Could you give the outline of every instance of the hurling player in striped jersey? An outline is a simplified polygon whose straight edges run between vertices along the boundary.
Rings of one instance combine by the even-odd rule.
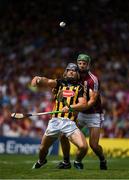
[[[69,63],[63,75],[63,79],[49,79],[45,77],[43,77],[35,76],[32,80],[31,84],[34,86],[41,85],[45,87],[49,87],[50,89],[55,88],[56,88],[55,99],[55,105],[53,110],[56,111],[60,111],[60,113],[53,114],[51,119],[48,124],[48,126],[42,138],[42,139],[39,152],[39,157],[38,161],[34,164],[32,168],[35,169],[39,168],[45,164],[47,163],[47,162],[46,155],[47,157],[49,147],[53,144],[60,134],[64,134],[77,148],[77,152],[75,161],[74,162],[74,167],[78,169],[83,169],[83,165],[82,161],[86,154],[88,148],[87,143],[83,134],[79,129],[76,124],[77,112],[81,111],[81,110],[86,108],[87,103],[85,98],[84,95],[84,87],[83,87],[79,84],[80,76],[78,72],[78,68],[76,64],[72,63]]]

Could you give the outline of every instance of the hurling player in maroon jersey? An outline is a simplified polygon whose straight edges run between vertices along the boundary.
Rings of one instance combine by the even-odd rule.
[[[90,146],[94,152],[98,157],[100,161],[100,169],[103,170],[107,170],[107,163],[103,153],[103,149],[102,148],[99,144],[100,133],[102,121],[104,120],[104,116],[102,110],[101,100],[100,93],[100,83],[96,75],[93,74],[90,70],[90,66],[91,60],[90,56],[89,56],[85,54],[80,54],[77,59],[77,63],[79,68],[81,79],[81,83],[83,87],[84,85],[85,91],[85,96],[87,100],[88,104],[88,108],[82,112],[81,111],[78,115],[78,125],[80,128],[85,127],[85,126],[89,128],[89,142]],[[64,157],[64,161],[59,163],[58,168],[62,169],[66,169],[71,168],[70,158],[69,155],[70,149],[70,145],[66,137],[62,135],[61,140],[61,144]]]

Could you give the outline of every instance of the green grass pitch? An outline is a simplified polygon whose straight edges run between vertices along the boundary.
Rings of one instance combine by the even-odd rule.
[[[83,170],[79,170],[75,169],[72,165],[72,168],[67,170],[60,170],[56,168],[56,166],[60,161],[62,158],[58,156],[48,156],[48,163],[41,168],[32,170],[32,165],[37,161],[38,157],[38,155],[34,156],[28,155],[0,155],[0,179],[129,179],[129,158],[111,158],[107,160],[108,162],[108,170],[106,171],[99,170],[99,162],[97,158],[95,157],[85,157],[84,161],[84,168]],[[73,163],[74,157],[71,157],[71,161],[73,165]]]

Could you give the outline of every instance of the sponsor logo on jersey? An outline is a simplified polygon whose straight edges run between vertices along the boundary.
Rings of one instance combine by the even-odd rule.
[[[73,97],[75,93],[74,91],[70,90],[63,90],[63,97]]]

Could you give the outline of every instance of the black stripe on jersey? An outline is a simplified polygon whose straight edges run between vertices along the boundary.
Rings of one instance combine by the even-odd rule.
[[[79,93],[82,89],[82,87],[80,85],[79,87],[76,100],[75,103],[76,105],[78,103]]]
[[[77,115],[74,115],[74,117],[73,121],[77,123]]]
[[[70,103],[68,104],[72,105],[75,97],[73,96],[72,98],[71,96]],[[69,120],[73,115],[73,113],[71,111],[68,116]],[[76,90],[74,86],[73,87],[71,90],[74,91],[75,94]]]
[[[67,98],[63,97],[63,101],[62,104],[63,102],[63,107],[66,106],[67,102]],[[65,90],[69,90],[71,88],[67,87],[65,87],[61,89]],[[61,117],[64,117],[65,115],[65,113],[61,113]]]
[[[60,109],[59,110],[60,106],[60,101],[58,100],[58,96],[60,92],[63,88],[62,84],[58,89],[58,93],[56,99],[57,104],[56,109],[55,111],[59,111]],[[57,114],[56,112],[55,117],[58,117],[58,113]]]
[[[56,111],[59,111],[59,107],[60,103],[58,100]],[[58,113],[56,113],[55,116],[56,118],[58,115]]]

